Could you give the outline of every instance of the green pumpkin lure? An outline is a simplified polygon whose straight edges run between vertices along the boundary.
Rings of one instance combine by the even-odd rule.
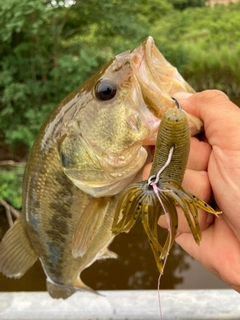
[[[178,225],[178,217],[175,205],[179,205],[183,211],[193,236],[198,245],[201,239],[201,230],[199,224],[197,207],[217,216],[221,212],[217,212],[206,203],[185,190],[181,186],[187,163],[190,145],[190,136],[189,127],[186,115],[177,100],[175,100],[178,108],[167,109],[161,121],[159,129],[152,168],[148,180],[132,184],[124,191],[118,204],[113,224],[112,230],[114,234],[118,234],[122,232],[129,232],[134,225],[139,215],[141,214],[143,226],[149,240],[159,272],[163,273],[166,258],[174,242],[176,236]],[[159,243],[158,234],[158,223],[159,217],[165,213],[169,224],[169,230],[167,238],[163,246]]]

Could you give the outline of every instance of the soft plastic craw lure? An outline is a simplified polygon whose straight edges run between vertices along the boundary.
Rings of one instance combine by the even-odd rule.
[[[190,139],[189,128],[186,115],[182,109],[178,101],[176,101],[177,107],[166,111],[161,122],[158,133],[153,163],[149,179],[141,182],[130,185],[123,193],[118,205],[115,216],[112,229],[113,233],[129,232],[134,225],[139,215],[141,214],[143,226],[149,240],[155,259],[158,269],[162,274],[164,266],[163,262],[172,246],[176,236],[178,225],[178,217],[175,205],[180,206],[184,213],[196,243],[199,244],[201,239],[201,231],[198,219],[198,207],[217,216],[221,212],[217,212],[205,202],[188,192],[181,186],[187,163],[189,153]],[[169,222],[169,230],[167,238],[163,245],[159,244],[158,233],[158,223],[159,217],[165,213]]]

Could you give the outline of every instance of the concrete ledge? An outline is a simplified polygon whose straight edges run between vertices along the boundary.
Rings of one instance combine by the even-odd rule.
[[[158,300],[158,292],[153,290],[143,291],[100,291],[103,296],[80,292],[76,293],[67,300],[54,300],[45,292],[24,292],[0,293],[0,319],[17,319],[46,320],[50,319],[67,320],[71,319],[86,320],[160,320]],[[161,290],[160,293],[163,320],[198,320],[209,319],[214,320],[229,319],[240,320],[240,297],[238,293],[232,290]]]

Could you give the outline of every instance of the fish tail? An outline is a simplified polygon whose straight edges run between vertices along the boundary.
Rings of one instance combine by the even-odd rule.
[[[66,299],[76,292],[76,289],[69,286],[60,285],[53,282],[49,279],[46,280],[47,290],[48,292],[51,297],[55,299],[61,299],[59,298]]]
[[[81,279],[77,278],[71,285],[58,284],[54,283],[51,279],[47,278],[46,282],[47,286],[47,290],[50,296],[55,299],[66,299],[78,291],[87,291],[92,293],[99,294],[98,292],[89,287],[83,283]]]
[[[7,231],[0,244],[0,272],[1,272],[8,277],[13,278],[19,278],[26,273],[26,272],[36,261],[38,257],[32,248],[30,243],[24,230],[22,223],[21,216],[19,216],[12,227]]]
[[[85,284],[81,279],[80,277],[79,278],[78,276],[72,284],[74,287],[76,291],[85,291],[99,295],[100,295],[99,293],[90,287]]]

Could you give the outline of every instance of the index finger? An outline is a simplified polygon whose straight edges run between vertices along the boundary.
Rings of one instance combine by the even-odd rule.
[[[230,145],[232,150],[240,148],[240,141],[239,136],[233,134],[240,130],[240,109],[233,103],[229,99],[223,92],[216,90],[207,90],[202,92],[191,95],[185,99],[182,100],[183,94],[179,93],[174,95],[178,100],[178,96],[184,110],[189,113],[199,118],[203,121],[204,125],[204,130],[209,143],[213,146],[217,146],[223,149],[228,149]]]

